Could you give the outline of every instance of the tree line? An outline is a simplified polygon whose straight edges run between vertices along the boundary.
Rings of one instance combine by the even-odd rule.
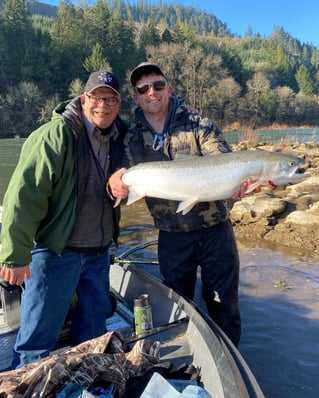
[[[309,125],[317,127],[319,112],[319,50],[311,44],[298,41],[280,27],[276,27],[269,38],[254,34],[249,27],[244,37],[234,36],[225,24],[212,15],[191,7],[184,7],[179,4],[148,4],[146,0],[140,0],[133,5],[121,0],[97,0],[92,6],[85,0],[79,5],[66,0],[61,0],[59,6],[47,13],[44,4],[22,0],[3,0],[0,15],[0,137],[26,136],[42,123],[50,119],[53,108],[59,101],[81,94],[89,73],[104,68],[112,70],[120,80],[123,103],[121,113],[123,117],[131,121],[133,105],[130,86],[128,81],[129,71],[138,63],[144,60],[150,60],[160,64],[165,69],[176,94],[185,98],[187,105],[212,118],[223,128],[243,129],[277,124],[291,126]]]

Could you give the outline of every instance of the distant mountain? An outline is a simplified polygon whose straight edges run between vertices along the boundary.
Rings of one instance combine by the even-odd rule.
[[[50,17],[54,17],[56,15],[57,11],[57,6],[47,4],[39,2],[35,0],[28,0],[27,2],[28,6],[28,10],[29,10],[31,14],[37,14]],[[2,8],[2,6],[5,1],[6,0],[0,0],[0,11]]]

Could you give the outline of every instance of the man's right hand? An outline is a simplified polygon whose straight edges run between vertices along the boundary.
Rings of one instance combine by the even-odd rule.
[[[253,180],[252,178],[247,178],[242,184],[239,191],[237,192],[232,195],[232,199],[238,199],[243,198],[246,194],[246,192],[250,185],[251,185],[255,184],[257,180]],[[261,187],[259,184],[254,190],[249,193],[258,193],[261,191]]]
[[[128,195],[129,191],[129,187],[123,183],[122,178],[123,174],[125,173],[127,169],[126,168],[122,168],[117,171],[113,173],[110,177],[108,181],[108,188],[113,197],[119,199],[126,199]]]
[[[3,277],[4,281],[5,281],[12,285],[16,285],[21,286],[24,282],[24,278],[30,279],[30,270],[29,265],[26,265],[26,266],[11,268],[2,267],[0,271],[0,275]]]

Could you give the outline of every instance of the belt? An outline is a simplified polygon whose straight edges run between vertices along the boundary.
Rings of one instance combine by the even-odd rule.
[[[89,255],[100,255],[105,254],[109,247],[109,245],[105,245],[107,246],[93,247],[80,247],[66,246],[66,249],[84,254]]]

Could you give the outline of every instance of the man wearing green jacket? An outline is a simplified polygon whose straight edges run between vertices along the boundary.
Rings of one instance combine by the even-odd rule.
[[[118,169],[123,158],[123,139],[127,128],[118,115],[121,104],[118,79],[109,71],[97,71],[89,76],[83,95],[61,104],[54,110],[52,120],[33,132],[24,143],[18,164],[13,174],[4,199],[1,238],[2,249],[0,253],[1,275],[7,283],[22,286],[21,321],[14,349],[13,369],[47,356],[56,343],[69,310],[70,304],[76,292],[77,302],[72,314],[72,337],[74,345],[106,333],[105,318],[113,313],[109,297],[109,257],[108,248],[112,240],[116,240],[118,231],[117,218],[113,206],[113,199],[106,188],[109,177]]]

